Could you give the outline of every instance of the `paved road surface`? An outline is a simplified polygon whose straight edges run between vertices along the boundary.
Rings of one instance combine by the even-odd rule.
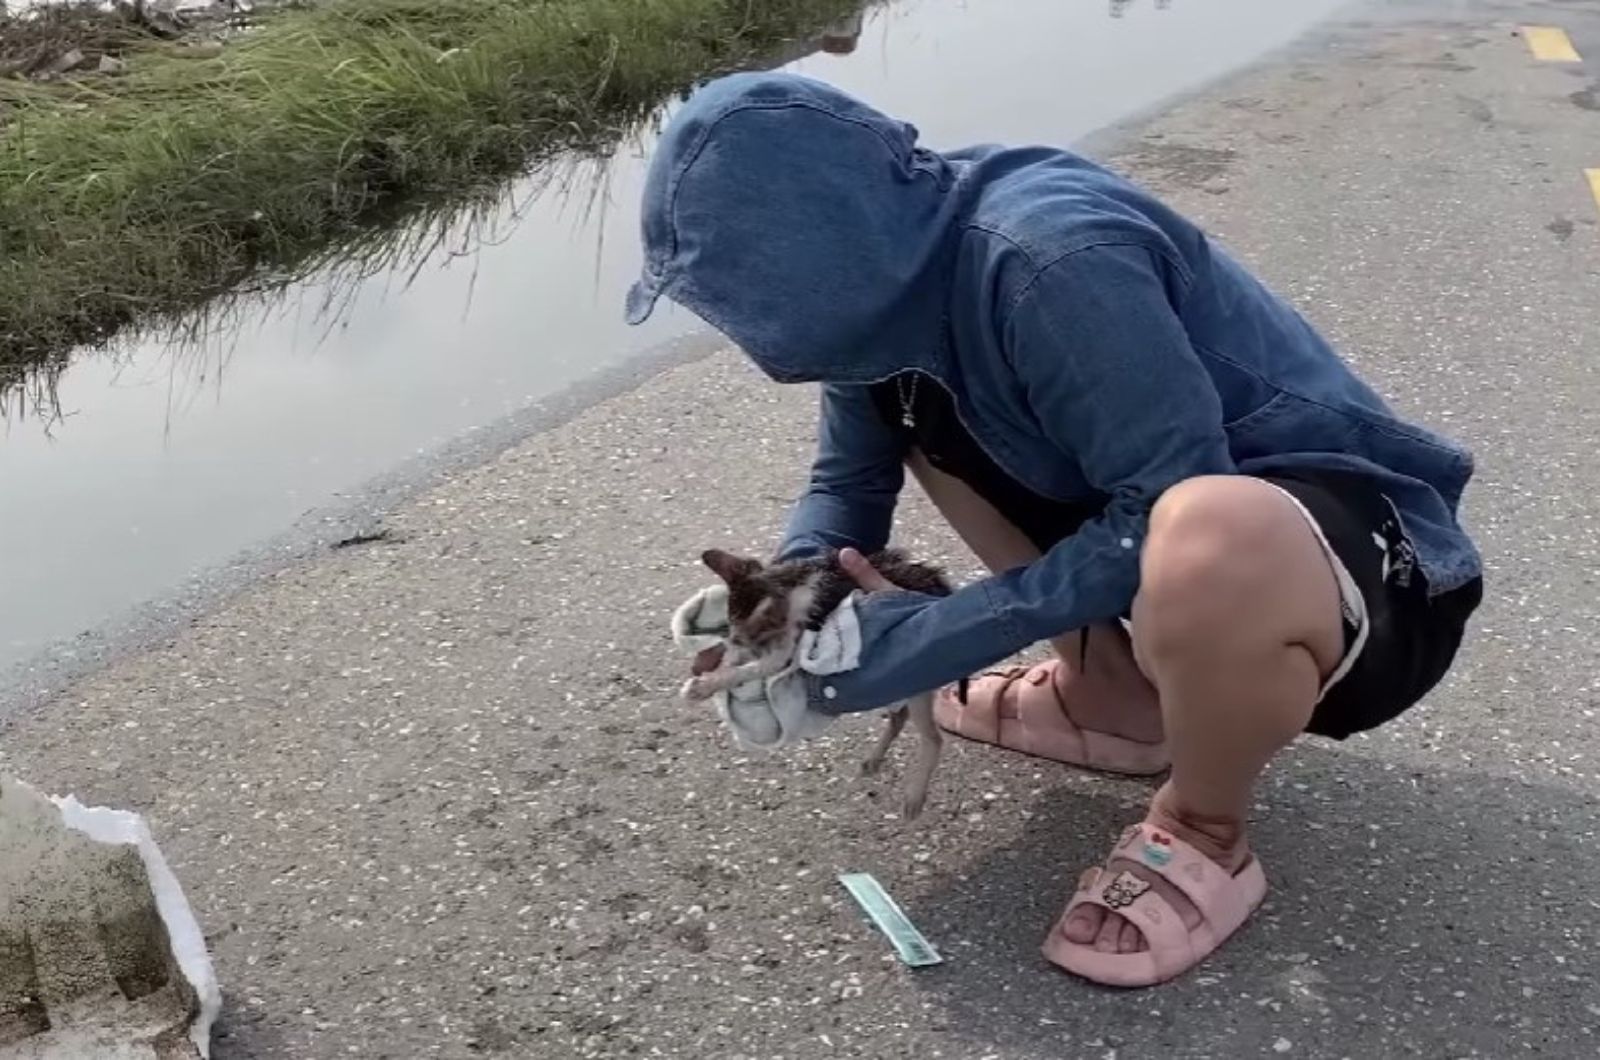
[[[852,777],[870,736],[860,720],[783,759],[740,757],[708,718],[673,702],[677,673],[662,626],[668,607],[704,580],[690,560],[705,545],[764,546],[809,454],[812,396],[765,386],[727,355],[679,369],[528,442],[392,514],[389,541],[340,551],[248,590],[164,649],[117,664],[7,729],[0,763],[39,784],[147,812],[209,931],[228,998],[218,1057],[668,1056],[705,1058],[1414,1057],[1592,1057],[1600,1053],[1596,615],[1600,409],[1600,213],[1581,174],[1600,163],[1600,66],[1536,61],[1511,26],[1526,19],[1565,26],[1579,50],[1600,58],[1600,14],[1592,4],[1393,4],[1378,22],[1344,25],[1107,141],[1118,161],[1196,214],[1327,328],[1399,407],[1472,442],[1482,461],[1469,512],[1490,562],[1491,596],[1457,676],[1426,706],[1371,740],[1304,743],[1264,783],[1255,841],[1276,887],[1266,909],[1223,955],[1173,987],[1130,995],[1092,989],[1047,969],[1035,948],[1076,874],[1136,812],[1147,790],[962,745],[947,757],[926,821],[908,829],[892,817],[897,784]],[[876,872],[951,959],[916,975],[896,967],[832,880],[842,869]],[[912,505],[901,537],[966,571],[972,563]]]

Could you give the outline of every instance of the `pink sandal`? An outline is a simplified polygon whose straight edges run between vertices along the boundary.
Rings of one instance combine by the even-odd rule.
[[[935,717],[940,726],[956,736],[1075,766],[1125,775],[1150,776],[1166,771],[1170,762],[1165,743],[1151,744],[1080,728],[1068,716],[1054,687],[1054,673],[1061,662],[1053,660],[1037,665],[990,672],[971,682],[963,696],[958,690],[945,689],[936,700]]]
[[[1134,861],[1170,882],[1192,902],[1202,919],[1194,929],[1186,927],[1179,913],[1148,881],[1128,871],[1104,868],[1090,874],[1070,902],[1043,945],[1044,957],[1061,968],[1103,985],[1122,987],[1148,986],[1167,981],[1193,968],[1225,942],[1260,905],[1268,886],[1259,862],[1253,857],[1232,876],[1189,844],[1147,823],[1142,823],[1127,830],[1110,857]],[[1093,904],[1123,916],[1141,932],[1148,948],[1138,953],[1106,953],[1068,939],[1064,933],[1066,919],[1085,904]]]

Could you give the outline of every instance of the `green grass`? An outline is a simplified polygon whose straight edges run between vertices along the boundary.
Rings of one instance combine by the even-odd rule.
[[[168,320],[246,281],[282,282],[327,259],[330,249],[355,243],[410,205],[477,202],[500,181],[564,151],[603,149],[637,126],[664,98],[704,76],[736,68],[861,6],[859,0],[337,0],[324,7],[281,12],[211,58],[187,58],[155,44],[133,56],[126,75],[43,87],[0,80],[0,393],[31,367],[59,366],[72,346],[102,341],[132,321]]]

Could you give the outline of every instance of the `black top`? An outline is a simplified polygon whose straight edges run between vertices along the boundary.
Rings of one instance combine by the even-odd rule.
[[[871,398],[885,422],[923,452],[932,466],[967,484],[1043,551],[1076,532],[1085,521],[1101,513],[1109,498],[1099,493],[1074,501],[1058,501],[1042,496],[1011,477],[991,459],[961,421],[949,392],[932,377],[919,373],[904,373],[870,386]],[[911,426],[906,426],[903,398],[909,396]]]

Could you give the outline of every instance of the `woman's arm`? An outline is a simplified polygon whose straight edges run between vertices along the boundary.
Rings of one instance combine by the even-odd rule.
[[[904,482],[905,442],[879,415],[866,385],[823,385],[822,389],[818,448],[807,488],[794,505],[777,558],[785,560],[851,546],[869,555],[887,546],[896,500]]]

